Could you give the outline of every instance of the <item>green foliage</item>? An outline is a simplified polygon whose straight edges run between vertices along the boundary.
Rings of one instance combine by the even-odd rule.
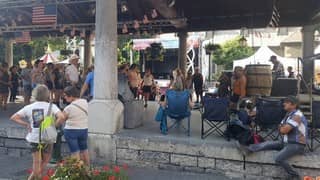
[[[55,172],[50,178],[52,180],[68,179],[69,180],[89,180],[90,178],[86,168],[83,162],[84,161],[79,161],[75,159],[69,158],[67,159],[61,163],[59,163]]]
[[[226,69],[232,69],[233,65],[233,61],[236,60],[249,57],[250,56],[254,54],[254,52],[251,47],[245,46],[246,47],[241,46],[239,41],[240,37],[237,37],[237,38],[227,41],[219,48],[216,49],[213,54],[212,57],[213,62],[219,65],[224,65]]]
[[[118,61],[120,64],[125,63],[129,63],[130,61],[130,50],[132,50],[133,42],[129,37],[130,36],[119,36],[118,41],[118,47],[117,51],[118,57]],[[137,51],[133,51],[133,63],[138,64],[139,64],[140,57],[140,53]]]
[[[59,164],[54,172],[48,171],[46,176],[49,177],[46,179],[55,180],[67,180],[65,179],[72,180],[128,180],[128,177],[127,172],[128,168],[127,165],[123,165],[122,167],[118,166],[114,166],[111,168],[108,166],[104,166],[100,168],[94,168],[90,169],[84,165],[83,161],[80,161],[72,158],[68,158]]]

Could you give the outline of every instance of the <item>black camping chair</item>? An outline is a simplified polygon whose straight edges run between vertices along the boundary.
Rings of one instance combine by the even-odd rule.
[[[205,96],[203,98],[203,107],[201,110],[201,138],[203,139],[215,132],[217,132],[218,135],[223,136],[224,136],[224,131],[222,128],[229,123],[228,110],[228,99],[226,98],[222,98]],[[206,128],[205,125],[209,125]]]
[[[312,104],[312,120],[310,126],[309,135],[310,133],[310,141],[311,139],[310,146],[310,150],[313,151],[315,149],[314,144],[315,142],[320,143],[320,136],[319,132],[320,126],[320,101],[313,101]]]
[[[278,131],[278,126],[286,114],[285,110],[283,108],[283,101],[278,99],[264,98],[259,98],[256,103],[257,110],[256,121],[256,132],[260,135],[265,139],[270,137],[272,140],[276,140],[280,137],[281,137]]]

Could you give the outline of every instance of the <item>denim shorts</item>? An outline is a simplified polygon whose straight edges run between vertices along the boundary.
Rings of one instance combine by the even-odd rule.
[[[88,129],[64,129],[64,135],[67,143],[72,154],[73,153],[80,152],[84,151],[88,149],[87,143],[88,135]]]
[[[32,93],[32,86],[30,85],[25,85],[23,86],[24,90],[24,95],[30,97],[31,97]]]

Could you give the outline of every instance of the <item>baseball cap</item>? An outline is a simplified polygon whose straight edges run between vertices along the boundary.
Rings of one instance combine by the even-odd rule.
[[[294,96],[289,96],[285,98],[284,101],[285,102],[289,102],[296,105],[299,105],[299,100]]]
[[[274,55],[272,55],[269,60],[270,61],[276,60],[278,58]]]

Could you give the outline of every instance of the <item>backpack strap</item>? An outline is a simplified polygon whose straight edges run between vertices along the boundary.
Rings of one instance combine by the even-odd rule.
[[[50,116],[52,111],[52,102],[50,101],[47,113],[47,116]]]

